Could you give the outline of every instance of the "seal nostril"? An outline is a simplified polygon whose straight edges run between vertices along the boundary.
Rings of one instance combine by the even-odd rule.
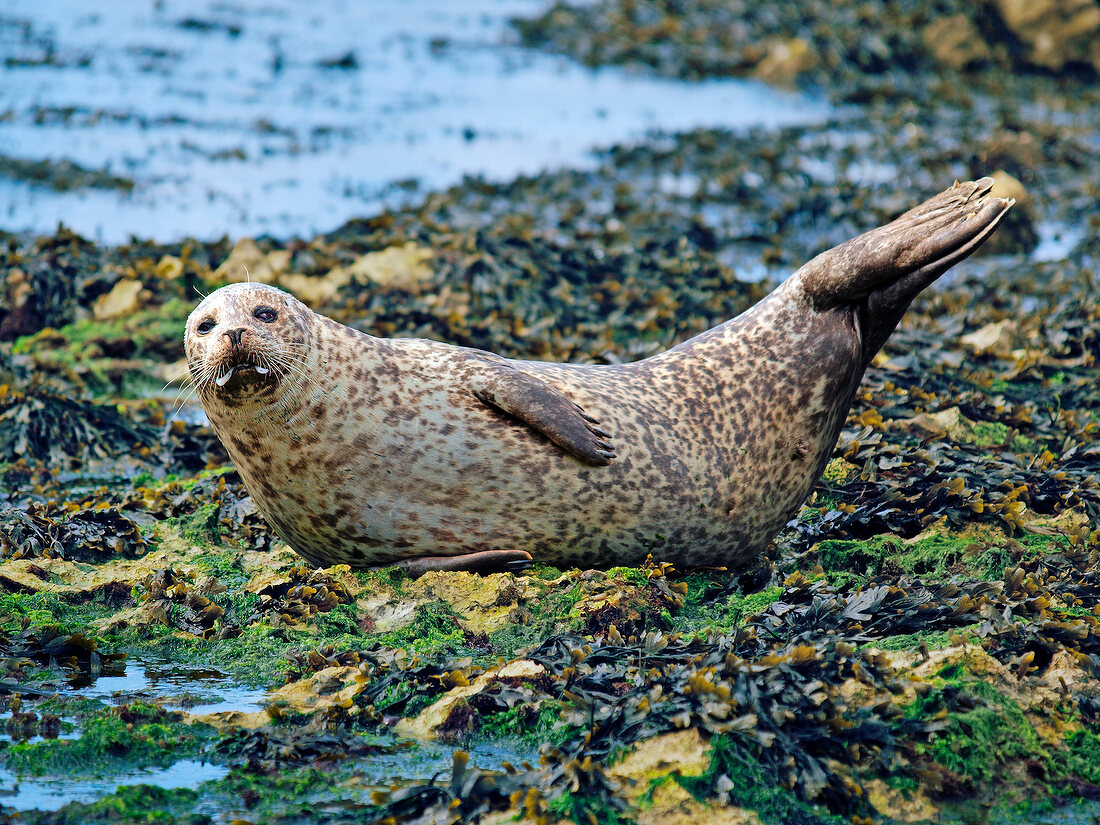
[[[239,347],[241,343],[241,337],[246,328],[237,328],[228,330],[225,333],[229,338],[233,347]]]

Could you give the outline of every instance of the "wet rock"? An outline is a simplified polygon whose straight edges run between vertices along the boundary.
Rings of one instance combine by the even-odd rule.
[[[958,71],[974,70],[992,61],[994,55],[983,35],[969,16],[962,14],[954,14],[935,18],[923,28],[922,37],[925,45],[936,61]]]
[[[787,40],[775,40],[768,46],[766,54],[754,68],[752,74],[758,79],[784,87],[793,87],[799,78],[817,67],[818,61],[812,46],[805,40],[797,37]]]
[[[150,296],[140,281],[124,279],[117,282],[109,292],[97,298],[92,307],[94,318],[99,321],[128,316],[142,308]]]
[[[252,238],[241,238],[234,246],[229,255],[206,279],[209,284],[233,283],[250,281],[268,284],[274,284],[278,274],[265,254]]]
[[[334,666],[287,684],[269,696],[269,707],[278,711],[292,710],[296,712],[310,714],[350,708],[356,698],[368,685],[357,666]]]
[[[1030,64],[1057,72],[1077,69],[1085,67],[1094,74],[1100,71],[1100,5],[1094,0],[996,0],[995,6],[1006,26],[1023,47],[1023,59]]]
[[[420,739],[431,739],[437,737],[441,728],[446,724],[456,709],[501,680],[508,679],[531,679],[546,672],[546,668],[540,664],[529,660],[519,659],[485,672],[471,682],[453,687],[437,700],[413,719],[403,719],[398,722],[395,730],[402,735]]]

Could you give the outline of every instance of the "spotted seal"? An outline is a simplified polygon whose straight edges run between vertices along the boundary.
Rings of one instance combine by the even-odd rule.
[[[757,557],[797,509],[828,461],[863,373],[916,294],[987,239],[1013,202],[991,196],[989,178],[950,188],[887,224],[815,257],[750,310],[661,354],[627,365],[585,365],[522,361],[427,340],[374,338],[315,313],[291,295],[262,284],[233,284],[211,294],[190,314],[185,331],[189,369],[203,407],[262,513],[274,530],[311,564],[362,567],[399,563],[413,574],[435,569],[487,570],[534,558],[560,566],[638,565],[649,552],[680,565],[742,565]]]

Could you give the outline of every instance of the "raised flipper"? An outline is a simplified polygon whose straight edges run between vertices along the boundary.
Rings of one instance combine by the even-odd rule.
[[[790,278],[791,288],[800,289],[816,310],[825,311],[852,306],[859,314],[865,364],[880,349],[916,295],[952,266],[971,254],[990,236],[1015,201],[990,195],[994,180],[988,177],[972,182],[958,183],[890,222],[816,256]]]
[[[490,550],[477,552],[456,556],[426,556],[406,559],[395,564],[410,577],[417,578],[428,572],[439,571],[462,571],[483,574],[503,572],[520,573],[532,564],[531,554],[521,550],[499,551]]]
[[[818,309],[861,301],[876,291],[882,291],[902,281],[909,300],[946,270],[973,252],[994,230],[1014,201],[989,195],[995,181],[987,177],[976,181],[956,184],[889,223],[871,230],[817,256],[792,276]]]
[[[561,392],[542,380],[522,372],[506,363],[479,359],[480,363],[469,379],[471,392],[484,403],[515,417],[542,434],[555,444],[585,462],[596,465],[607,465],[616,457],[609,440],[611,435],[601,428],[597,420],[589,416],[576,404]]]

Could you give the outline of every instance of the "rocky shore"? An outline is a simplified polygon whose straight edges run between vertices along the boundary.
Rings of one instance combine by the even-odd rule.
[[[1100,123],[1097,119],[1100,7],[1094,1],[866,4],[812,0],[789,6],[612,0],[574,7],[562,3],[515,27],[525,43],[587,62],[692,79],[735,74],[819,90],[839,107],[828,124],[738,133],[706,129],[602,149],[594,169],[552,171],[496,185],[473,179],[406,208],[364,217],[308,241],[249,238],[103,247],[62,229],[51,237],[4,236],[0,250],[0,702],[8,711],[0,759],[21,776],[171,764],[201,754],[228,772],[193,789],[132,788],[54,812],[4,809],[13,822],[558,822],[643,823],[1086,822],[1100,811],[1100,296]],[[581,572],[537,566],[523,575],[432,574],[410,581],[394,571],[308,570],[268,531],[187,392],[182,346],[183,320],[201,293],[245,275],[289,289],[316,309],[373,334],[429,337],[518,357],[612,363],[645,357],[745,309],[810,256],[890,218],[951,182],[988,173],[1019,203],[994,242],[919,297],[868,373],[827,471],[802,511],[753,570],[676,571],[657,557],[644,567]],[[263,711],[194,714],[163,709],[155,696],[122,696],[112,705],[66,699],[71,681],[119,671],[123,657],[165,656],[272,689]],[[444,772],[401,782],[431,742],[454,752]],[[399,765],[380,778],[369,764]]]

